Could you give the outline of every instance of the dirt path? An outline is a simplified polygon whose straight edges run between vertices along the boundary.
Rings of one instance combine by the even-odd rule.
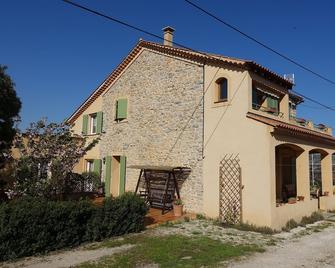
[[[280,246],[276,246],[266,249],[268,250],[264,253],[257,254],[243,261],[232,264],[228,267],[241,268],[259,268],[264,267],[279,268],[283,267],[287,268],[304,267],[335,267],[335,227],[333,226],[320,232],[316,232],[310,235],[300,237],[296,239],[284,241]]]
[[[17,262],[13,263],[5,263],[0,267],[7,268],[16,268],[20,267],[31,268],[56,268],[71,267],[87,261],[93,261],[98,259],[102,257],[118,253],[130,249],[133,245],[124,245],[124,246],[113,248],[103,248],[95,250],[84,250],[82,249],[66,251],[65,252],[52,254],[42,257],[35,257],[27,258]]]

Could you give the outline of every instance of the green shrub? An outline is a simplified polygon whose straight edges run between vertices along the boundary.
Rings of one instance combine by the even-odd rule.
[[[301,225],[305,226],[305,225],[314,223],[318,221],[320,221],[324,219],[323,215],[319,212],[313,212],[310,217],[304,216],[301,221]]]
[[[299,225],[294,219],[290,219],[286,224],[285,227],[282,228],[283,231],[290,231],[290,230],[298,227]]]
[[[0,261],[47,252],[53,250],[76,246],[84,242],[99,240],[109,237],[132,232],[138,232],[144,229],[144,217],[147,211],[147,208],[143,200],[132,194],[126,194],[115,199],[107,199],[103,206],[97,207],[90,202],[85,200],[77,201],[51,201],[43,199],[37,199],[27,198],[9,202],[0,205]]]
[[[107,237],[124,234],[132,232],[138,232],[144,229],[144,218],[148,210],[148,209],[143,200],[138,196],[131,193],[126,193],[119,197],[113,199],[111,198],[106,198],[104,202],[102,207],[98,207],[95,212],[95,214],[89,224],[88,233],[90,240],[99,240],[103,239]]]

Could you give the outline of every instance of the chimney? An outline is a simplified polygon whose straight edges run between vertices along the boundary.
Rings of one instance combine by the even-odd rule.
[[[164,33],[164,43],[162,44],[169,46],[173,46],[173,32],[176,30],[169,26],[166,27],[162,29]]]

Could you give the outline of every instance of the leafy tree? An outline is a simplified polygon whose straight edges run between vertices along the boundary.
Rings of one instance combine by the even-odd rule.
[[[7,67],[0,65],[0,169],[3,168],[9,156],[9,151],[11,148],[13,139],[14,139],[16,132],[15,124],[18,120],[21,107],[21,100],[17,97],[13,82],[10,76],[6,72]]]
[[[66,191],[67,187],[71,184],[68,180],[75,177],[69,175],[80,158],[97,143],[98,139],[89,142],[84,138],[73,135],[69,125],[65,123],[58,124],[56,123],[47,123],[46,120],[42,120],[31,124],[24,134],[18,134],[15,143],[21,154],[21,158],[18,160],[17,165],[15,188],[15,192],[31,196],[40,196],[63,195]]]

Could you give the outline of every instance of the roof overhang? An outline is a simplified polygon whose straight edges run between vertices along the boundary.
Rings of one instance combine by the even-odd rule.
[[[304,139],[308,139],[308,142],[312,140],[319,143],[333,146],[335,149],[335,138],[331,135],[313,130],[309,129],[289,123],[284,122],[274,119],[263,116],[249,112],[248,111],[247,117],[268,125],[272,126],[274,129],[274,134],[282,135],[299,138]]]

